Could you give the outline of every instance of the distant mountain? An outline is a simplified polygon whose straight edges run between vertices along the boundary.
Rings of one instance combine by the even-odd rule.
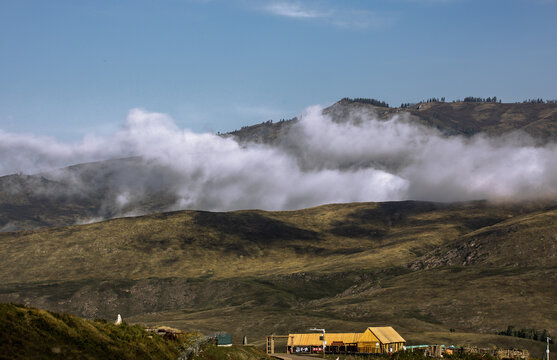
[[[420,103],[404,108],[390,108],[375,106],[365,102],[351,101],[344,99],[324,109],[323,113],[329,115],[335,122],[342,122],[348,119],[363,119],[371,117],[386,119],[394,115],[409,114],[410,120],[439,130],[446,135],[456,135],[471,136],[481,133],[491,136],[498,136],[517,131],[524,132],[540,142],[554,141],[557,137],[557,103],[508,103],[486,102],[438,102]],[[280,141],[281,137],[298,118],[274,123],[266,122],[251,126],[247,126],[227,134],[233,136],[241,142],[276,143]]]
[[[287,212],[241,211],[222,213],[186,211],[112,220],[87,225],[0,234],[0,277],[0,300],[26,304],[87,317],[115,318],[119,312],[127,320],[212,332],[218,330],[231,332],[238,338],[247,334],[250,341],[262,343],[265,334],[279,334],[307,330],[308,326],[320,326],[332,331],[356,331],[372,324],[393,326],[411,343],[479,344],[485,346],[527,347],[538,357],[545,344],[492,335],[510,326],[557,332],[554,300],[557,288],[550,285],[557,281],[557,211],[554,203],[496,204],[473,202],[451,204],[405,201],[401,202],[340,204]]]
[[[138,157],[123,158],[76,165],[35,175],[16,174],[0,177],[0,231],[28,230],[46,227],[61,226],[98,221],[106,219],[184,209],[178,195],[185,179],[183,174],[176,174],[174,168]],[[557,139],[557,104],[514,104],[466,102],[445,103],[441,102],[430,102],[402,108],[389,108],[368,103],[344,99],[323,110],[328,115],[336,122],[366,121],[370,118],[387,119],[395,115],[404,116],[406,120],[434,128],[449,136],[457,135],[472,136],[480,133],[495,136],[507,134],[517,131],[528,134],[539,144]],[[262,143],[282,147],[282,151],[297,151],[303,155],[304,149],[296,149],[296,144],[285,142],[291,128],[299,120],[295,119],[276,122],[269,121],[221,135],[225,137],[232,137],[242,143]],[[390,171],[386,163],[367,164],[361,163],[355,158],[352,165],[356,167],[364,165]]]
[[[0,177],[0,231],[28,230],[42,227],[63,226],[79,223],[84,223],[117,217],[160,212],[169,209],[176,200],[171,191],[174,184],[165,182],[164,174],[168,172],[167,168],[162,168],[154,163],[136,157],[132,158],[110,160],[76,165],[42,174],[32,175],[17,174]],[[139,177],[142,181],[135,181],[134,177]],[[129,199],[124,197],[126,193],[130,193]]]

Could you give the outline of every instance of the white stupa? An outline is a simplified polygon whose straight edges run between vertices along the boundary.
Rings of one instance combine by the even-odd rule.
[[[122,319],[120,314],[118,314],[117,319],[115,322],[115,325],[119,325],[122,324]]]

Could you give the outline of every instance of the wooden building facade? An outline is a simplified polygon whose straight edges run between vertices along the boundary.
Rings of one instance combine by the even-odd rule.
[[[395,352],[403,350],[405,340],[391,327],[369,327],[362,333],[325,333],[326,349],[327,352],[338,353],[383,353]],[[287,346],[288,352],[293,353],[308,353],[321,352],[323,343],[322,333],[308,333],[306,334],[289,334]]]
[[[361,336],[358,342],[358,352],[365,353],[389,353],[403,350],[404,344],[406,341],[391,327],[368,327],[364,333]]]

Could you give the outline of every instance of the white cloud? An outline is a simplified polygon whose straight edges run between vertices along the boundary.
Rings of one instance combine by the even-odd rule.
[[[336,202],[377,201],[412,199],[418,200],[453,201],[480,199],[536,199],[557,195],[557,145],[532,146],[527,138],[445,137],[436,130],[417,125],[404,116],[396,116],[389,120],[379,120],[371,114],[350,114],[339,122],[323,115],[319,106],[308,109],[282,138],[282,142],[274,147],[254,144],[240,145],[232,139],[180,129],[168,115],[137,109],[131,110],[123,127],[114,134],[104,137],[87,137],[79,143],[63,143],[51,138],[0,132],[0,174],[19,172],[34,173],[81,162],[140,155],[141,161],[107,163],[86,173],[88,182],[73,171],[57,171],[43,175],[57,180],[66,179],[66,187],[46,189],[42,192],[61,191],[98,194],[93,187],[108,188],[110,192],[103,201],[107,202],[105,208],[118,209],[124,214],[141,214],[141,205],[149,202],[153,195],[162,193],[169,198],[167,210],[183,209],[226,210],[256,208],[271,210],[295,209]],[[38,181],[36,192],[43,185]]]
[[[373,11],[333,6],[326,2],[307,2],[303,3],[295,1],[272,1],[262,7],[263,11],[274,15],[298,19],[312,19],[325,21],[333,25],[345,28],[354,28],[358,29],[388,27],[394,22],[394,16]]]
[[[268,4],[263,9],[270,13],[275,15],[288,17],[293,18],[321,18],[325,17],[330,16],[330,12],[324,12],[315,8],[311,8],[298,2],[288,2],[282,1],[280,2],[275,2]]]
[[[471,138],[442,136],[437,130],[420,126],[411,122],[404,116],[396,116],[387,121],[378,120],[368,114],[353,114],[347,118],[347,122],[337,123],[326,117],[318,115],[318,108],[309,111],[294,129],[284,149],[296,156],[304,169],[311,170],[327,168],[338,169],[379,169],[407,182],[407,187],[398,192],[396,197],[417,200],[452,201],[483,199],[514,199],[523,200],[557,196],[557,144],[553,143],[543,147],[530,145],[534,142],[526,136],[488,138],[481,135]],[[357,118],[364,121],[350,121]]]

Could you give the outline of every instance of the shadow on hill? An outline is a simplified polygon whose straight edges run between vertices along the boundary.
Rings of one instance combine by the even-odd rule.
[[[260,214],[252,212],[224,213],[198,212],[195,217],[195,222],[197,225],[213,229],[228,235],[234,235],[254,243],[263,244],[271,243],[281,240],[317,240],[320,235],[316,232],[288,225],[278,220],[268,218]]]
[[[420,201],[401,201],[399,202],[390,202],[378,203],[376,207],[359,209],[349,214],[345,220],[337,220],[331,223],[333,227],[331,232],[336,235],[354,237],[372,236],[380,238],[387,235],[390,229],[405,226],[420,226],[445,223],[458,224],[468,230],[474,230],[493,225],[508,218],[509,213],[520,213],[521,206],[497,207],[491,205],[486,201],[476,201],[461,203],[443,203]],[[433,216],[429,219],[430,212]]]

